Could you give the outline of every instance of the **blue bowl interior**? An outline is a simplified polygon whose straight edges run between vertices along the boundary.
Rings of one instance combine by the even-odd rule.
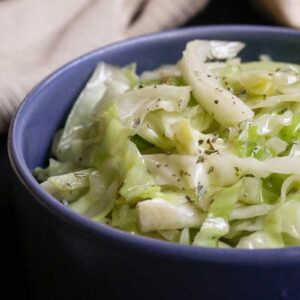
[[[43,81],[40,85],[29,94],[17,113],[10,131],[10,154],[12,162],[19,177],[37,198],[41,202],[46,206],[52,206],[56,212],[60,210],[61,215],[69,217],[76,222],[82,217],[72,215],[66,208],[57,204],[39,188],[30,173],[36,166],[45,166],[48,161],[49,150],[54,133],[63,126],[64,121],[74,101],[84,86],[99,61],[103,61],[109,63],[122,66],[133,62],[137,63],[139,72],[157,67],[162,64],[175,63],[181,56],[186,43],[190,40],[198,38],[204,39],[238,40],[247,43],[246,49],[242,51],[241,55],[244,60],[256,60],[259,54],[268,54],[275,60],[300,63],[300,35],[297,31],[275,28],[248,26],[212,26],[177,30],[160,34],[146,36],[116,44],[94,51],[68,64]],[[231,262],[231,255],[226,250],[220,250],[220,261],[226,256]],[[254,261],[259,262],[258,258],[251,250],[252,254],[247,254],[248,258],[252,257]],[[162,242],[152,241],[159,248]],[[297,252],[290,252],[291,261]],[[185,250],[176,248],[178,253]],[[85,221],[92,228],[91,222]],[[121,238],[120,234],[114,236]],[[132,239],[139,239],[133,236]]]

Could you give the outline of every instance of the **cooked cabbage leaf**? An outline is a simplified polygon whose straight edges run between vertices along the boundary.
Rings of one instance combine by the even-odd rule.
[[[260,56],[261,61],[244,62],[238,54],[246,45],[237,41],[215,41],[197,40],[188,42],[179,61],[137,74],[137,65],[133,63],[122,68],[100,62],[73,105],[62,129],[54,136],[48,166],[34,168],[33,173],[41,187],[68,208],[94,221],[129,232],[174,243],[205,247],[255,249],[300,246],[300,65],[273,61],[267,53]]]

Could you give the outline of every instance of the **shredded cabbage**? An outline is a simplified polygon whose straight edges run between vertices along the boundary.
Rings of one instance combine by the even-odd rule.
[[[75,102],[68,116],[64,127],[54,136],[51,156],[47,168],[38,167],[32,172],[43,188],[65,206],[95,221],[129,232],[180,244],[207,247],[257,249],[296,246],[300,244],[300,65],[272,61],[268,54],[261,54],[261,61],[245,62],[237,56],[245,45],[236,41],[216,41],[196,40],[188,43],[178,64],[164,65],[154,70],[147,70],[138,76],[135,63],[122,68],[101,62]]]

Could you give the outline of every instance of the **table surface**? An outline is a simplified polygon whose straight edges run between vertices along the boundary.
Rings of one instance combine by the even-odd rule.
[[[17,226],[17,222],[13,205],[13,200],[11,182],[12,171],[9,162],[7,152],[7,136],[5,135],[0,137],[0,233],[2,242],[0,248],[0,272],[1,278],[0,299],[11,299],[22,295],[22,299],[29,299],[26,281],[26,272],[24,265]],[[254,24],[277,25],[274,21],[265,17],[245,0],[212,0],[205,10],[194,17],[187,23],[183,26],[207,25],[214,24]]]

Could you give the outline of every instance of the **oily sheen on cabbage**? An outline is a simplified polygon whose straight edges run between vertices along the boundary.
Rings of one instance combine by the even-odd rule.
[[[207,247],[255,249],[300,246],[300,94],[299,65],[274,61],[266,54],[256,61],[242,62],[238,55],[245,45],[237,41],[217,41],[195,40],[188,42],[180,60],[175,65],[163,65],[157,69],[146,71],[138,75],[134,63],[122,68],[100,62],[70,111],[64,127],[54,136],[51,157],[46,168],[37,167],[33,172],[42,187],[64,205],[93,220],[131,233],[182,244]]]

